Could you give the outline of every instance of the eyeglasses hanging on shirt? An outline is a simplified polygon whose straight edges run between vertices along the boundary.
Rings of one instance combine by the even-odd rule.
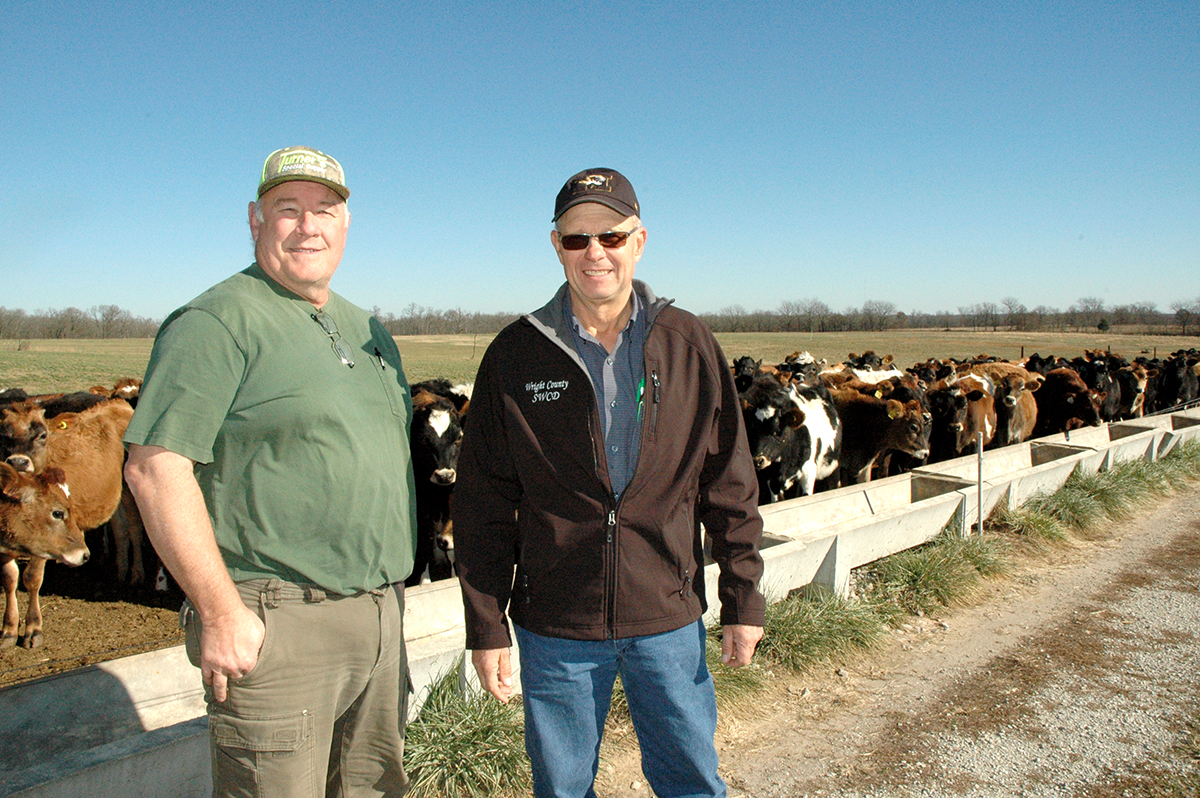
[[[318,323],[326,335],[330,337],[333,350],[343,364],[352,369],[355,365],[352,356],[352,350],[342,339],[336,325],[332,319],[322,311],[310,314],[311,318]]]

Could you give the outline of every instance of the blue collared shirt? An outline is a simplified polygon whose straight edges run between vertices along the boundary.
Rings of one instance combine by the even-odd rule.
[[[644,346],[646,334],[646,314],[635,291],[632,296],[633,308],[629,322],[621,332],[611,353],[587,331],[571,310],[569,297],[563,311],[577,351],[587,368],[593,385],[603,425],[607,466],[615,500],[619,498],[634,474],[640,450],[642,393],[644,389]]]

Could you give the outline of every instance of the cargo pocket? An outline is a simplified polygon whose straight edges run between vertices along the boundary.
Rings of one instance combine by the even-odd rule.
[[[284,716],[240,718],[213,712],[209,712],[209,725],[212,745],[212,768],[215,794],[258,796],[262,798],[318,795],[315,762],[314,720],[310,713],[304,711]]]

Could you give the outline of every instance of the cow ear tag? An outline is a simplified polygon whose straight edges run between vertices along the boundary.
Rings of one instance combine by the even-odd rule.
[[[68,425],[66,421],[63,421],[59,422],[58,427],[60,430],[64,430],[68,428]]]
[[[898,411],[893,408],[889,408],[888,413],[888,418],[894,420],[902,415],[902,411]]]

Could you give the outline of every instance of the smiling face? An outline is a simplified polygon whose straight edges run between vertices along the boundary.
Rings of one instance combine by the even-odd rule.
[[[264,193],[259,202],[263,219],[259,221],[254,202],[249,206],[249,222],[255,245],[256,260],[270,278],[286,289],[306,299],[319,308],[328,300],[329,283],[342,258],[347,237],[350,215],[343,198],[323,184],[298,180],[283,183]]]
[[[628,238],[623,246],[605,249],[594,237],[583,250],[566,250],[561,245],[560,236],[575,233],[595,234],[610,231],[629,231],[639,227],[637,217],[626,217],[607,207],[594,202],[588,202],[570,208],[559,218],[556,230],[551,232],[551,241],[564,268],[575,312],[603,316],[622,311],[630,299],[635,268],[642,254],[647,236],[646,230],[641,228]]]

